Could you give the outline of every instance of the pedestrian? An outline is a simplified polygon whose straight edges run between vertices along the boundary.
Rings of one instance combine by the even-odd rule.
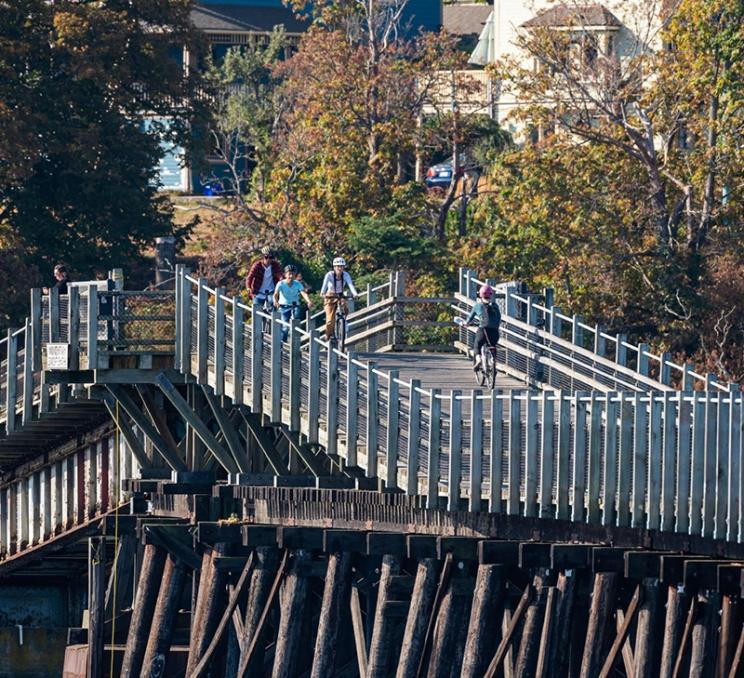
[[[284,279],[280,281],[276,287],[274,294],[274,304],[279,310],[283,321],[289,322],[290,318],[300,319],[300,296],[304,299],[309,309],[312,309],[312,303],[310,298],[306,292],[303,284],[296,279],[297,271],[297,267],[293,265],[289,265],[284,268]],[[282,341],[286,341],[288,334],[288,330],[286,326],[282,329]]]
[[[68,291],[68,285],[71,281],[67,268],[64,264],[59,263],[54,266],[53,273],[55,280],[53,287],[58,290],[59,295],[67,295]],[[47,287],[43,290],[45,294],[49,294],[50,288]]]
[[[111,292],[114,288],[114,282],[110,279],[106,270],[98,267],[95,271],[95,279],[98,284],[98,305],[99,321],[105,322],[106,332],[106,339],[109,344],[113,341],[113,329],[114,299]]]
[[[325,331],[326,341],[335,337],[335,322],[337,310],[340,306],[345,316],[348,312],[348,304],[343,292],[347,286],[352,297],[359,296],[349,273],[345,271],[346,263],[342,257],[336,257],[333,261],[333,269],[325,275],[321,289],[321,295],[324,299],[324,308],[326,316]]]
[[[252,263],[246,281],[246,288],[250,297],[254,304],[258,303],[266,308],[269,299],[273,296],[276,285],[282,278],[282,269],[273,249],[267,246],[261,249],[261,257]]]

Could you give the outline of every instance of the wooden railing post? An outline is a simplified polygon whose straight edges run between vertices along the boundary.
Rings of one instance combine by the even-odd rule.
[[[552,499],[552,484],[554,465],[553,427],[554,415],[554,392],[542,391],[542,412],[540,466],[539,517],[549,518],[554,517]]]
[[[627,527],[630,523],[630,501],[632,482],[633,454],[632,430],[633,416],[633,407],[628,392],[619,392],[619,412],[620,422],[619,447],[618,481],[617,526]]]
[[[232,306],[233,312],[232,321],[233,377],[233,404],[238,405],[243,404],[244,372],[245,356],[244,352],[245,348],[244,343],[244,312],[238,297],[234,296],[232,299]]]
[[[18,342],[17,336],[11,327],[7,333],[7,362],[6,385],[6,433],[10,433],[14,431],[16,427],[16,400],[17,378],[17,364]]]
[[[375,364],[371,362],[367,366],[366,380],[367,384],[367,419],[366,442],[367,465],[366,472],[366,477],[375,477],[377,473],[378,421],[378,410],[377,401],[378,391],[378,377],[375,371]]]
[[[454,511],[459,509],[462,460],[462,402],[460,398],[461,390],[451,390],[450,405],[449,470],[448,479],[448,493],[447,510]]]
[[[660,356],[660,362],[659,381],[663,384],[667,386],[671,384],[671,368],[670,364],[671,360],[671,354],[668,352],[663,352]]]
[[[88,370],[94,370],[98,368],[98,290],[96,284],[89,284],[87,287],[88,296],[87,303],[87,326],[86,330],[87,348],[87,356],[88,360],[87,367]]]
[[[649,359],[648,352],[649,346],[645,343],[639,343],[637,349],[637,372],[644,376],[648,376],[649,372]]]
[[[197,383],[201,385],[208,383],[208,357],[209,325],[209,304],[207,282],[206,278],[200,277],[198,280],[197,303]]]
[[[538,457],[538,408],[537,393],[529,390],[525,392],[526,430],[525,484],[524,516],[529,517],[534,517],[538,516],[537,497],[537,475],[539,462]]]
[[[661,475],[663,431],[662,426],[662,414],[663,408],[661,400],[662,394],[651,390],[649,394],[650,402],[650,434],[648,464],[647,511],[647,529],[659,529],[660,521]]]
[[[675,522],[675,508],[676,480],[679,470],[675,468],[676,460],[676,452],[678,451],[676,431],[677,421],[677,409],[675,399],[676,395],[669,391],[664,392],[663,413],[664,420],[663,427],[664,438],[663,443],[661,501],[661,529],[665,531],[673,531]]]
[[[508,490],[506,512],[510,515],[520,515],[520,477],[521,455],[521,404],[514,391],[509,391],[509,429],[508,438],[509,442],[508,459]]]
[[[683,369],[682,390],[686,392],[691,392],[694,390],[695,378],[693,374],[695,366],[693,363],[688,362],[684,364]]]
[[[280,322],[280,315],[278,310],[272,311],[271,330],[271,342],[270,346],[271,350],[270,391],[270,400],[271,406],[270,415],[272,423],[281,423],[282,370],[282,326]]]
[[[346,462],[348,466],[358,466],[357,444],[359,435],[358,426],[359,402],[358,365],[356,361],[356,353],[349,351],[347,355],[347,397],[346,420],[345,424],[346,432]]]
[[[399,423],[400,391],[398,381],[399,374],[397,370],[388,372],[387,406],[387,435],[385,443],[386,468],[385,479],[386,487],[393,488],[397,487],[397,469],[398,451]]]
[[[301,346],[301,337],[296,320],[292,317],[290,321],[289,335],[288,335],[290,351],[289,362],[289,407],[290,411],[289,430],[292,432],[300,432],[301,426],[300,408],[301,404],[301,363],[302,359]]]
[[[53,343],[59,342],[60,336],[60,319],[59,296],[59,290],[56,286],[49,289],[49,310],[48,320],[49,324],[49,341]]]
[[[41,299],[42,297],[40,288],[33,288],[30,293],[31,310],[30,317],[32,341],[31,340],[32,352],[32,370],[36,372],[40,371],[42,366],[42,312]]]
[[[585,401],[589,393],[578,391],[574,397],[574,446],[573,469],[573,482],[571,508],[571,520],[575,522],[582,522],[585,517],[585,492],[586,482],[585,478],[586,448],[585,436],[586,432],[586,421],[587,405]]]
[[[182,363],[182,355],[181,324],[180,320],[183,314],[183,265],[177,263],[174,270],[175,272],[175,338],[174,357],[176,369],[180,370]]]
[[[605,328],[600,324],[595,324],[594,333],[594,353],[602,357],[606,357],[606,339],[603,335]]]
[[[339,380],[338,367],[338,355],[332,343],[329,341],[326,360],[326,420],[327,436],[326,453],[333,458],[338,452],[337,442],[338,440],[338,384]]]
[[[579,315],[573,315],[572,320],[572,342],[573,344],[582,348],[584,347],[584,329],[582,326],[583,322],[583,318]]]
[[[438,508],[439,498],[440,461],[441,407],[441,391],[433,388],[430,392],[429,419],[429,434],[427,444],[429,456],[427,482],[427,508],[432,509]]]
[[[470,455],[469,500],[469,511],[481,512],[483,473],[483,407],[482,392],[474,389],[471,393],[471,411],[470,416],[471,422],[470,439],[469,443]]]
[[[729,384],[729,397],[731,401],[729,405],[728,471],[727,475],[729,500],[728,507],[727,532],[726,537],[727,541],[736,541],[741,529],[740,525],[741,505],[740,485],[742,464],[740,456],[741,432],[741,390],[738,384]]]
[[[187,278],[189,271],[187,268],[181,267],[180,277],[178,281],[181,292],[181,299],[180,314],[177,319],[178,325],[178,341],[180,345],[180,362],[177,366],[183,374],[189,374],[191,370],[191,335],[192,323],[191,319],[192,307],[192,292],[191,283]]]
[[[420,394],[421,382],[417,379],[412,379],[409,385],[409,414],[407,444],[407,468],[406,493],[410,496],[418,495],[419,446],[421,411],[421,392]]]
[[[311,331],[308,348],[309,352],[308,391],[308,442],[312,444],[318,444],[318,437],[320,406],[320,344],[317,339],[315,331]]]
[[[80,296],[78,287],[73,286],[68,288],[68,334],[69,356],[69,366],[70,370],[80,370]]]
[[[215,374],[214,391],[216,396],[222,396],[224,393],[225,377],[225,344],[226,332],[225,303],[224,298],[225,290],[222,286],[216,289],[214,310],[215,318],[214,343],[215,347],[214,358],[214,366]]]
[[[617,484],[617,426],[619,393],[612,391],[605,393],[605,418],[604,463],[602,524],[606,526],[614,525],[616,520]]]
[[[676,522],[675,527],[676,531],[686,533],[689,527],[689,501],[691,489],[690,485],[691,479],[690,467],[691,463],[692,419],[692,407],[691,396],[680,391],[677,418],[678,438],[677,485]]]
[[[8,489],[6,488],[0,490],[0,554],[4,555],[10,553],[9,532],[10,528],[8,520]]]
[[[571,402],[570,395],[561,391],[557,392],[559,400],[558,427],[557,468],[557,480],[556,517],[560,520],[570,520],[569,497],[570,454],[571,442],[570,438],[571,416]]]
[[[729,500],[728,493],[728,477],[735,472],[730,465],[729,446],[730,426],[731,428],[730,415],[729,394],[723,391],[718,391],[716,395],[718,400],[718,413],[716,451],[716,481],[714,490],[716,498],[714,539],[723,539],[726,535],[726,521],[728,513],[728,504]],[[739,455],[739,449],[735,454]]]
[[[251,308],[251,409],[254,414],[259,414],[262,410],[262,373],[263,319],[259,312],[258,304],[254,303]],[[311,337],[311,352],[313,342]],[[312,391],[309,396],[312,398]],[[310,421],[312,425],[312,417]],[[317,442],[317,440],[309,442]]]
[[[562,334],[562,319],[558,316],[562,313],[558,306],[550,306],[550,326],[549,330],[552,335],[560,338]]]
[[[587,523],[599,523],[600,517],[599,509],[601,468],[601,447],[602,441],[601,434],[602,408],[598,392],[592,391],[590,399],[589,459],[588,478],[588,500]]]
[[[26,321],[24,337],[24,351],[22,404],[22,422],[24,425],[32,421],[33,413],[33,390],[34,392],[33,367],[34,351],[32,325],[28,318]]]
[[[502,469],[503,457],[503,442],[502,438],[503,428],[503,408],[502,391],[492,391],[491,395],[490,412],[490,481],[489,513],[501,513],[503,473]]]
[[[618,365],[625,366],[627,365],[627,346],[625,345],[627,341],[627,335],[621,333],[616,335],[616,342],[615,361]]]

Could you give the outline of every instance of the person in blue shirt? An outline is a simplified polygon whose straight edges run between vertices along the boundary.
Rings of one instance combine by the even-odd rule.
[[[480,368],[482,347],[487,344],[494,346],[499,342],[499,328],[501,320],[501,315],[499,307],[493,299],[494,290],[487,284],[481,287],[479,291],[479,301],[476,302],[466,320],[465,325],[472,324],[477,317],[478,325],[474,348],[474,365],[473,369],[477,372]]]
[[[296,279],[297,271],[297,267],[293,265],[287,265],[284,269],[284,277],[277,285],[274,292],[274,306],[279,309],[282,320],[289,322],[290,318],[300,319],[300,296],[304,299],[309,309],[312,309],[312,302],[305,290],[305,285]],[[285,325],[282,332],[282,341],[286,341],[288,334],[288,330]]]

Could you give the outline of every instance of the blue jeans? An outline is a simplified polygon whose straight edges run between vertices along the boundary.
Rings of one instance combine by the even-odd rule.
[[[282,321],[289,322],[292,317],[296,320],[300,320],[301,316],[300,311],[300,305],[280,305],[279,309]],[[288,336],[288,328],[283,326],[282,333],[282,341],[286,341]]]

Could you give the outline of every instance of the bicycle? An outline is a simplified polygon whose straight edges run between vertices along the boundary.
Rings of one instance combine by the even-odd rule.
[[[341,352],[344,352],[347,332],[347,314],[346,305],[339,302],[346,300],[351,300],[354,296],[341,294],[329,295],[326,298],[336,299],[336,310],[334,328],[334,336],[330,339],[334,342]]]
[[[497,359],[497,345],[491,343],[487,333],[485,334],[486,344],[481,347],[481,363],[475,374],[476,381],[480,387],[487,387],[492,391],[495,387],[497,371],[496,365]],[[462,318],[456,318],[455,323],[462,327],[466,327],[465,322]]]

